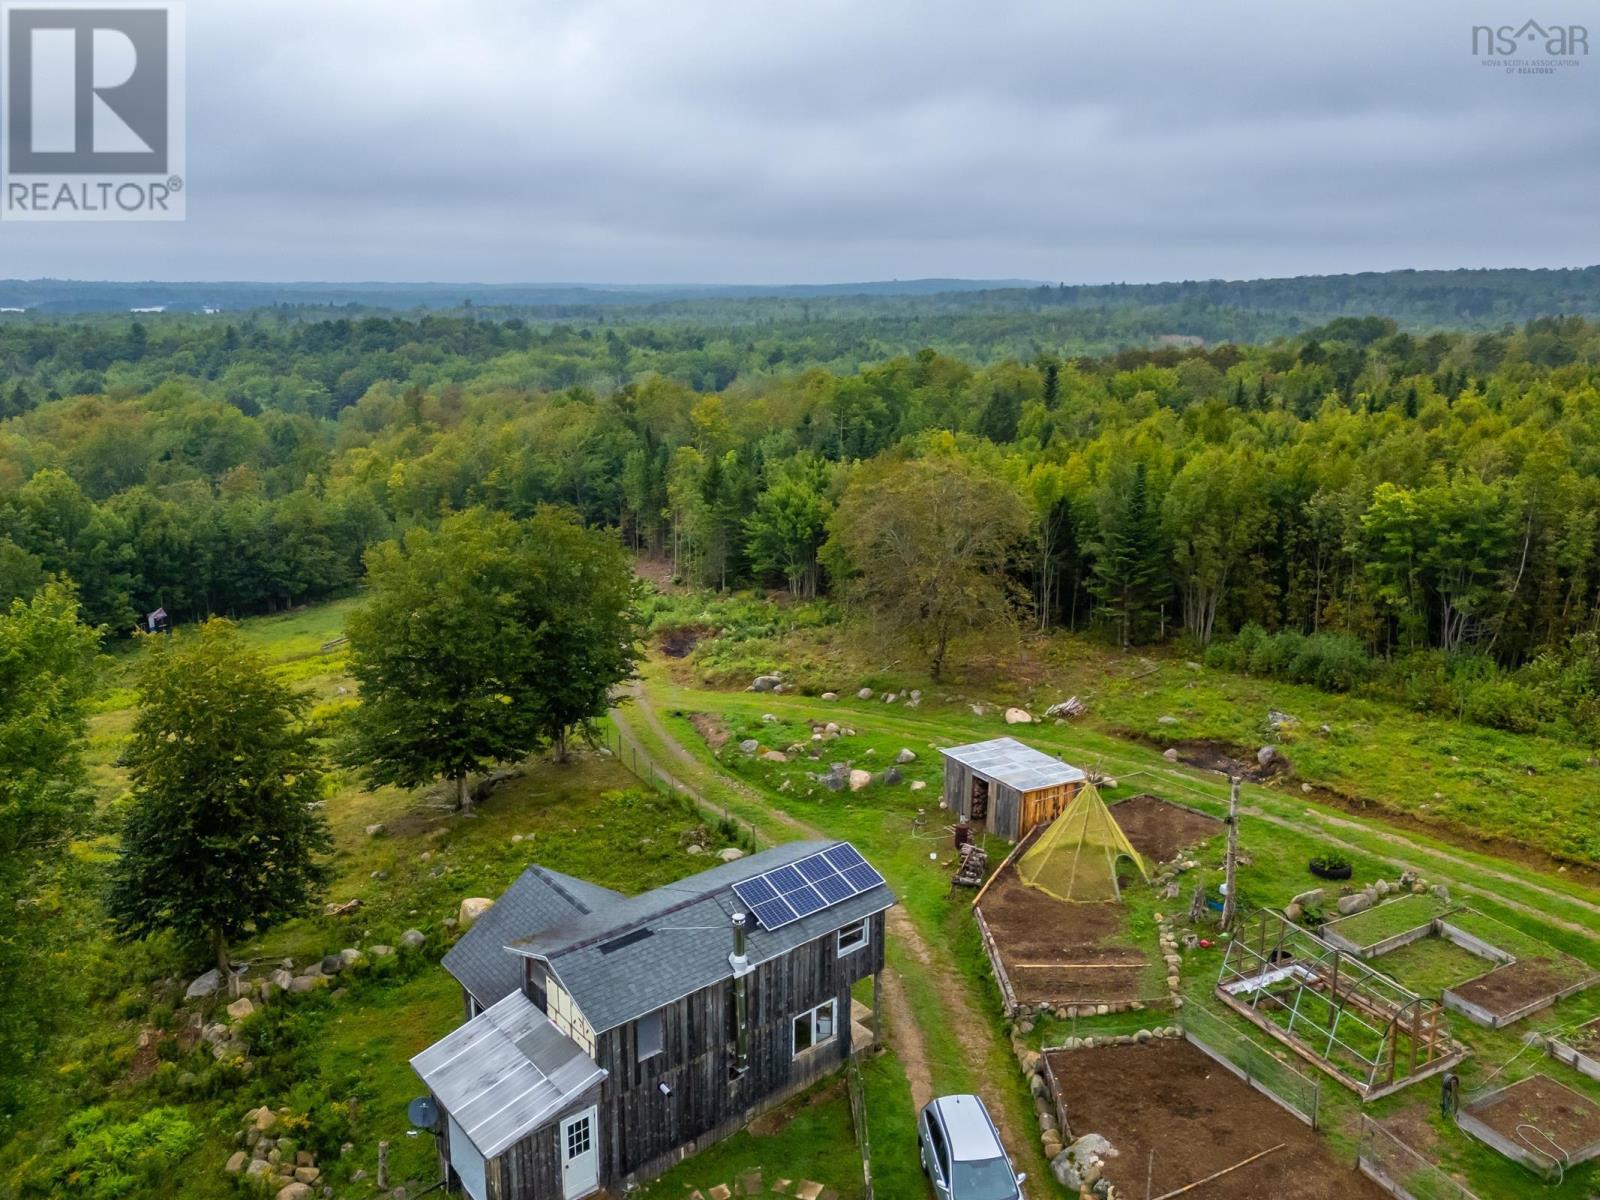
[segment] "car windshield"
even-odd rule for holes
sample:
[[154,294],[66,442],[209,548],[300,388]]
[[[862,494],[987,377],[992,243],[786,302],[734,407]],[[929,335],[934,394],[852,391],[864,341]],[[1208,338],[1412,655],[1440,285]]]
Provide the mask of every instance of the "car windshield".
[[1014,1200],[1018,1195],[1014,1174],[1006,1159],[998,1157],[993,1159],[955,1162],[952,1166],[952,1193],[956,1200]]

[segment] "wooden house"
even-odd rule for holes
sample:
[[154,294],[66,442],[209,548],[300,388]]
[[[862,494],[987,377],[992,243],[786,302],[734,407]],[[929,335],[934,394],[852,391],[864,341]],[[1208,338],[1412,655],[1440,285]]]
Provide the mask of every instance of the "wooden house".
[[441,1155],[450,1187],[477,1200],[574,1200],[602,1189],[617,1195],[747,1124],[752,1117],[836,1068],[870,1035],[852,1016],[852,984],[883,971],[885,912],[895,900],[881,877],[847,842],[805,842],[781,846],[631,898],[540,868],[531,868],[454,946],[443,962],[462,985],[469,1020],[411,1061],[438,1105]]
[[1084,771],[1008,736],[941,750],[944,761],[944,799],[948,809],[990,833],[1017,842],[1033,828],[1058,816],[1087,780]]

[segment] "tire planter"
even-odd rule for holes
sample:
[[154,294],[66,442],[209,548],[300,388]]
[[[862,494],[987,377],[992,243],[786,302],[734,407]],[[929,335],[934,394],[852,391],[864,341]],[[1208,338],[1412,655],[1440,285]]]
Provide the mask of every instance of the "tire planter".
[[1308,864],[1310,872],[1317,877],[1327,880],[1337,881],[1350,879],[1353,874],[1353,866],[1349,864],[1344,864],[1329,866],[1314,860]]

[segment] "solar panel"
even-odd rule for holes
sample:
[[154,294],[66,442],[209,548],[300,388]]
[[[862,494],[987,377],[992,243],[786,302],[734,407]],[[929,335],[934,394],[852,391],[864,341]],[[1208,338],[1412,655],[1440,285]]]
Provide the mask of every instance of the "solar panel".
[[839,903],[883,883],[883,877],[849,844],[841,844],[753,878],[735,883],[734,891],[764,929],[774,930],[810,914]]
[[837,869],[842,870],[865,861],[859,853],[850,845],[846,843],[831,848],[823,852],[823,857]]

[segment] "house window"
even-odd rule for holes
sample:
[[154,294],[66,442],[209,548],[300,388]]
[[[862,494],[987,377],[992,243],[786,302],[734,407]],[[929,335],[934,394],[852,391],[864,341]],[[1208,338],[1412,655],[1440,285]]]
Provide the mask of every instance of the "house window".
[[864,919],[849,925],[845,926],[838,931],[838,956],[843,957],[867,945],[869,940],[869,923]]
[[809,1049],[832,1040],[835,1035],[836,1002],[830,999],[818,1007],[795,1016],[792,1023],[793,1035],[793,1052],[796,1056]]
[[635,1024],[636,1056],[641,1061],[661,1053],[663,1049],[663,1018],[659,1010],[636,1019]]

